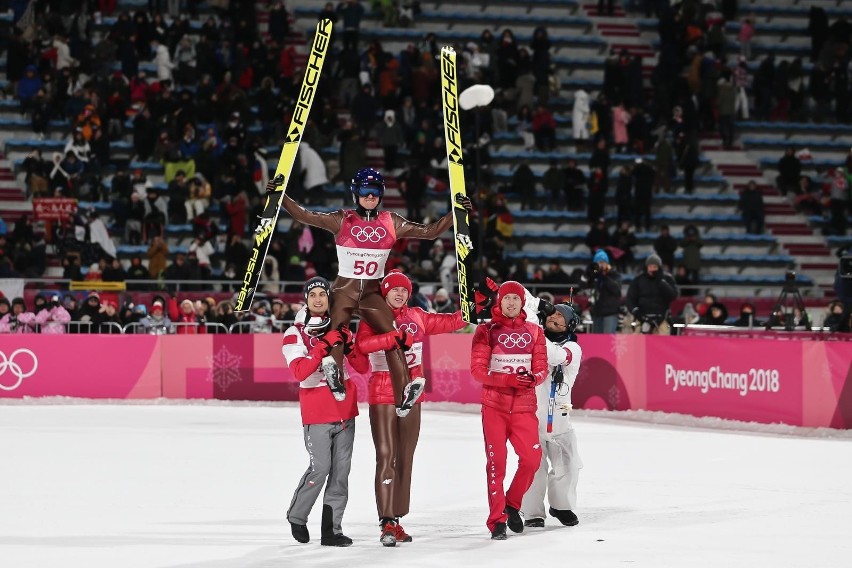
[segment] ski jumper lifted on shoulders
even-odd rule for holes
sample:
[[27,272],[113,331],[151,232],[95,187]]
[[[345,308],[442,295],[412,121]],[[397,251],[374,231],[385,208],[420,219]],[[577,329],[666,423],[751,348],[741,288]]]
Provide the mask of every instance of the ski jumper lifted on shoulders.
[[[474,379],[483,384],[481,396],[483,433],[485,442],[489,513],[486,524],[494,540],[505,540],[507,526],[514,532],[523,532],[524,526],[519,513],[523,497],[532,483],[541,460],[541,449],[538,433],[536,386],[545,381],[548,368],[544,333],[538,325],[527,321],[523,308],[525,289],[516,281],[508,281],[499,286],[491,313],[492,321],[477,326],[472,343],[471,372]],[[519,459],[517,470],[508,490],[504,491],[503,484],[506,472],[507,442],[511,443]]]
[[[331,312],[332,324],[335,329],[348,325],[355,312],[379,334],[394,331],[393,314],[379,292],[379,283],[385,273],[385,265],[391,250],[397,240],[402,238],[435,239],[449,229],[453,222],[452,210],[436,222],[426,225],[410,221],[394,212],[379,211],[385,188],[384,177],[373,168],[363,168],[356,173],[349,188],[356,208],[326,213],[307,210],[284,194],[282,205],[292,218],[304,224],[324,229],[334,234],[338,255],[338,275],[332,286],[332,294],[335,300]],[[403,417],[411,408],[403,408],[403,392],[410,379],[402,349],[395,347],[386,352],[397,412]],[[342,368],[343,351],[340,345],[330,351],[338,367]],[[472,207],[469,199],[463,197],[462,204],[467,209]]]
[[392,312],[397,330],[394,334],[379,335],[365,322],[360,323],[356,336],[356,349],[370,356],[371,373],[368,385],[369,416],[376,455],[375,494],[381,530],[380,540],[386,546],[395,546],[397,542],[410,542],[413,538],[404,531],[398,519],[409,513],[411,481],[414,452],[418,441],[421,421],[421,409],[419,396],[407,417],[403,421],[394,412],[395,400],[386,353],[396,345],[405,348],[405,358],[412,381],[411,388],[422,392],[425,387],[425,376],[423,370],[423,342],[426,336],[452,332],[465,327],[461,310],[451,314],[430,313],[418,307],[409,307],[407,303],[411,295],[412,285],[408,277],[401,272],[395,270],[389,272],[382,281],[380,290]]
[[[329,546],[349,546],[353,542],[342,533],[342,518],[348,499],[348,483],[354,440],[355,418],[358,414],[356,385],[343,371],[342,382],[348,395],[345,400],[337,400],[326,386],[326,380],[320,368],[321,361],[336,344],[346,342],[341,332],[332,328],[329,307],[330,284],[325,278],[315,277],[305,283],[305,307],[297,314],[295,324],[287,329],[283,336],[282,352],[289,368],[299,383],[299,398],[305,443],[310,459],[310,465],[302,477],[293,496],[287,515],[293,537],[304,544],[310,540],[307,525],[308,516],[325,484],[321,525],[321,544]],[[355,370],[365,372],[368,366],[367,358],[355,350],[353,345],[347,357]]]

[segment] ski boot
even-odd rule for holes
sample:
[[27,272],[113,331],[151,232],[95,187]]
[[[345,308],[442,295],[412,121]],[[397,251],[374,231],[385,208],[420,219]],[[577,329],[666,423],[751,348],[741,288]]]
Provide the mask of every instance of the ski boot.
[[321,367],[323,375],[330,390],[336,401],[343,401],[346,397],[346,389],[339,369],[333,357],[329,355],[322,359]]
[[301,543],[308,543],[310,539],[308,530],[307,526],[291,522],[291,534],[295,540]]
[[425,379],[421,377],[417,377],[405,386],[403,392],[403,401],[401,405],[395,409],[398,417],[406,417],[416,402],[423,393],[425,389]]
[[545,525],[544,519],[540,518],[533,518],[524,521],[524,526],[526,527],[539,528],[543,528]]

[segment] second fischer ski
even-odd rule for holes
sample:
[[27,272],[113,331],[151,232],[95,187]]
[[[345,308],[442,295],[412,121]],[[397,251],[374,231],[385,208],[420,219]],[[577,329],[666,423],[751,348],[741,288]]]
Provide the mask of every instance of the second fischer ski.
[[474,249],[467,211],[457,199],[461,196],[466,196],[462,150],[458,93],[458,80],[455,50],[450,47],[442,47],[441,54],[442,95],[444,125],[453,216],[454,240],[457,259],[459,301],[463,319],[468,323],[476,323],[476,311],[474,297]]

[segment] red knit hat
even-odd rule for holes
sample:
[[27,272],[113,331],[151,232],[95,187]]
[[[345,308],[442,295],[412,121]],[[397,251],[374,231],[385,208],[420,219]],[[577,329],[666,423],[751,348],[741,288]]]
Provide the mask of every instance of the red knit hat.
[[403,287],[408,291],[409,297],[412,293],[412,285],[410,279],[404,274],[398,270],[392,270],[383,278],[380,291],[383,297],[386,297],[390,290],[397,287]]
[[525,289],[521,284],[516,281],[505,281],[500,286],[495,301],[495,306],[499,306],[503,298],[504,297],[509,294],[517,294],[524,302],[525,294]]

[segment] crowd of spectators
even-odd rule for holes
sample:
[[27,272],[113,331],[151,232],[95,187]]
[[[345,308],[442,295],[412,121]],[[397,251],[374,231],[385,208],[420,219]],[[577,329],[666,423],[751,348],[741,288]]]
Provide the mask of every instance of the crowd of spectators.
[[[289,121],[302,71],[287,7],[281,2],[269,2],[268,35],[259,35],[257,6],[254,1],[207,2],[215,11],[199,16],[196,1],[179,13],[176,2],[131,13],[119,11],[108,25],[99,18],[112,15],[112,3],[65,5],[45,13],[41,3],[8,34],[7,75],[36,136],[52,135],[51,120],[65,120],[70,130],[64,150],[47,160],[36,150],[24,162],[29,194],[73,197],[110,203],[110,236],[99,211],[83,211],[54,235],[68,279],[233,280],[247,259],[246,230],[259,209],[269,169],[265,148],[277,146]],[[642,58],[614,51],[605,63],[603,89],[593,96],[580,89],[574,93],[573,146],[592,150],[587,163],[553,161],[539,183],[528,162],[520,162],[508,184],[500,186],[492,172],[490,150],[495,133],[517,132],[526,150],[544,152],[566,149],[557,137],[552,99],[561,89],[551,61],[551,44],[546,27],[536,29],[529,45],[519,45],[511,29],[483,31],[479,39],[458,47],[462,89],[477,82],[494,85],[497,95],[491,107],[470,111],[462,121],[468,178],[475,181],[477,211],[472,220],[473,233],[480,235],[491,276],[554,285],[553,293],[564,293],[564,286],[581,281],[582,268],[569,275],[559,264],[543,267],[505,261],[503,252],[512,241],[513,214],[507,197],[520,199],[520,209],[558,208],[585,212],[593,226],[586,240],[590,256],[603,249],[621,274],[646,271],[635,255],[636,230],[652,231],[653,195],[672,191],[679,171],[685,192],[694,192],[699,132],[720,128],[723,146],[732,147],[735,116],[749,117],[749,94],[755,92],[755,112],[762,117],[783,91],[770,88],[772,100],[758,97],[760,81],[749,78],[749,33],[754,33],[753,19],[742,18],[742,61],[726,64],[724,24],[739,17],[731,3],[685,2],[660,10],[661,55],[652,79],[653,97],[643,88]],[[384,169],[397,184],[411,219],[426,221],[441,213],[426,198],[428,192],[447,191],[446,155],[440,111],[439,38],[430,32],[398,53],[388,52],[379,40],[363,40],[359,26],[369,10],[377,11],[385,26],[412,25],[420,11],[417,2],[363,4],[356,0],[327,4],[317,17],[334,19],[337,30],[298,157],[287,193],[305,203],[326,203],[336,182],[346,182],[367,160],[368,139],[383,149]],[[294,223],[273,241],[261,284],[264,292],[279,293],[281,281],[300,282],[315,274],[333,274],[336,255],[330,234]],[[422,281],[437,281],[451,291],[455,261],[452,248],[440,240],[433,243],[399,243],[389,262]],[[680,285],[700,282],[700,236],[696,227],[687,227],[680,243],[661,225],[653,248]],[[739,204],[748,232],[763,232],[763,199],[746,189]],[[45,263],[14,259],[41,250],[17,252],[2,262],[13,274],[33,265],[40,277]],[[834,63],[843,43],[842,27],[835,24],[829,42],[818,51]],[[148,167],[129,168],[130,160],[162,163],[164,184],[152,184]],[[193,236],[189,246],[175,249],[166,228],[178,226]],[[116,261],[115,240],[140,247],[128,264]],[[338,171],[327,171],[320,148],[337,147]],[[636,154],[612,176],[613,152]],[[610,182],[615,184],[615,226],[608,230]],[[680,247],[683,260],[675,266],[674,253]],[[111,143],[130,139],[129,150]]]

